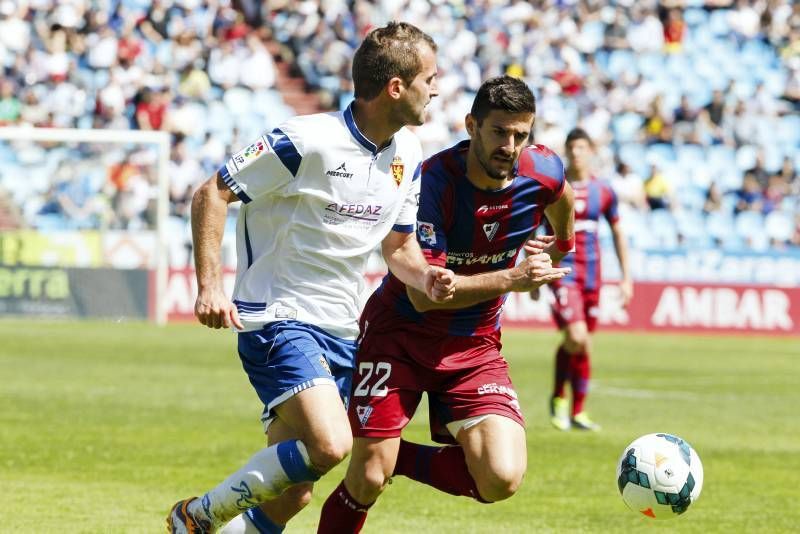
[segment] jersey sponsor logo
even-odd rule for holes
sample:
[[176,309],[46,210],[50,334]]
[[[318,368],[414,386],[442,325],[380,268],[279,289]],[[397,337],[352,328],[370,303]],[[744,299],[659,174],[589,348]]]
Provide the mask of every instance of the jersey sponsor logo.
[[437,241],[433,223],[418,221],[417,225],[419,238],[421,242],[426,243],[430,245],[435,245]]
[[404,174],[404,165],[400,156],[395,156],[391,164],[391,170],[393,178],[397,186],[401,184]]
[[342,162],[337,168],[333,170],[329,170],[325,173],[326,176],[339,178],[350,179],[355,175],[348,171],[346,167],[346,162]]
[[482,216],[491,215],[509,208],[509,204],[501,204],[499,205],[483,205],[479,207],[476,211],[476,215]]
[[373,407],[369,405],[365,406],[356,406],[356,413],[359,421],[362,427],[366,425],[371,414],[373,410]]
[[516,248],[494,254],[484,254],[477,256],[471,252],[461,253],[463,252],[448,252],[447,261],[447,265],[472,265],[477,263],[486,264],[506,263],[507,261],[515,256],[517,252]]
[[495,383],[488,383],[482,385],[477,388],[477,392],[479,395],[492,394],[502,394],[510,397],[513,399],[517,399],[517,395],[514,389],[508,386]]
[[270,150],[270,146],[263,136],[254,143],[237,153],[233,155],[232,159],[238,171],[241,171],[266,152]]
[[575,221],[574,226],[574,232],[597,232],[599,225],[597,221],[590,219],[581,219]]
[[491,241],[496,234],[499,228],[499,222],[493,222],[495,223],[482,224],[482,228],[488,240]]
[[375,222],[379,219],[383,207],[382,205],[360,204],[345,204],[331,203],[326,206],[325,210],[344,217]]
[[297,310],[293,308],[283,306],[279,306],[275,308],[274,315],[276,319],[297,319]]

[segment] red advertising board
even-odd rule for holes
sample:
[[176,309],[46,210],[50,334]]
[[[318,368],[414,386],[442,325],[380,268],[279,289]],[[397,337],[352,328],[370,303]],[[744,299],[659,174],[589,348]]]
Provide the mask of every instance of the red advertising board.
[[[661,331],[681,331],[703,333],[751,333],[800,335],[800,287],[785,287],[729,284],[640,282],[636,284],[634,298],[627,310],[621,307],[617,288],[612,282],[603,287],[598,320],[602,329]],[[505,308],[503,323],[505,327],[553,328],[549,307],[550,293],[543,291],[539,301],[532,301],[527,294],[517,293],[509,295]],[[192,320],[196,290],[195,276],[193,269],[171,270],[166,293],[169,320]],[[225,271],[225,289],[231,293],[235,275],[234,271]],[[374,273],[367,277],[369,286],[379,285],[382,274]]]

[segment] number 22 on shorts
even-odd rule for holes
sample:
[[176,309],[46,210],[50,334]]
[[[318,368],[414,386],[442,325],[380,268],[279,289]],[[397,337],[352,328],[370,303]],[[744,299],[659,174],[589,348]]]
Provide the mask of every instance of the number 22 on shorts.
[[[384,385],[391,374],[391,364],[387,362],[360,362],[358,370],[361,379],[353,393],[354,397],[374,396],[375,397],[385,397],[388,392],[388,388]],[[375,379],[374,383],[370,388],[370,382],[374,375]]]

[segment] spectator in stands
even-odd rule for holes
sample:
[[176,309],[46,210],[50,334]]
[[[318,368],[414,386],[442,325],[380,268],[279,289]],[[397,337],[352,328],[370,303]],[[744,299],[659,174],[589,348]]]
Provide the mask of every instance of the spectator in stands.
[[723,142],[724,136],[722,129],[726,106],[725,101],[725,96],[722,90],[716,89],[712,92],[712,99],[700,112],[699,118],[705,129],[708,139],[704,139],[704,143],[718,144]]
[[734,208],[734,213],[737,214],[746,211],[751,211],[762,212],[764,204],[764,199],[763,192],[758,180],[752,171],[746,171],[743,178],[742,187],[736,191],[736,195],[737,201]]
[[769,179],[771,173],[765,168],[765,154],[763,149],[756,154],[756,160],[754,166],[746,170],[746,172],[754,177],[758,184],[760,189],[763,190],[767,187]]
[[22,110],[22,104],[15,95],[15,88],[13,83],[8,80],[0,80],[0,126],[18,123]]
[[671,209],[675,206],[672,200],[672,187],[656,164],[651,164],[650,168],[650,172],[644,183],[644,187],[647,203],[651,210],[662,209]]
[[637,210],[646,210],[649,208],[643,185],[642,178],[634,172],[628,164],[618,159],[615,173],[611,181],[611,185],[617,195],[619,202],[627,205]]
[[678,8],[672,8],[667,11],[666,20],[663,21],[664,31],[663,29],[664,45],[664,50],[668,53],[678,53],[682,51],[684,37],[686,29],[686,25],[683,19],[682,11]]
[[136,104],[135,123],[137,128],[143,130],[160,130],[162,126],[166,114],[169,97],[167,89],[152,89],[146,86],[139,94],[138,103]]
[[716,182],[712,182],[707,190],[705,199],[702,210],[705,215],[722,211],[723,206],[723,196],[717,183]]

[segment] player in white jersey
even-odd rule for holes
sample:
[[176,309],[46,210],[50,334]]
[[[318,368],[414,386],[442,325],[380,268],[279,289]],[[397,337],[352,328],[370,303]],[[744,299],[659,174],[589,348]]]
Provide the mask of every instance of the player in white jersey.
[[[243,512],[224,532],[280,532],[287,521],[309,503],[313,482],[340,462],[350,451],[352,440],[346,409],[354,363],[360,295],[367,256],[378,244],[391,271],[405,283],[424,292],[435,301],[446,301],[454,295],[454,276],[450,270],[428,266],[414,236],[422,154],[419,141],[403,126],[422,124],[429,99],[437,95],[435,45],[431,38],[409,23],[391,23],[368,34],[352,60],[355,101],[343,112],[292,118],[235,155],[195,193],[192,204],[192,226],[198,284],[195,312],[201,324],[214,328],[233,326],[238,332],[238,349],[242,364],[265,407],[262,417],[269,445],[254,455],[245,465],[201,497],[176,502],[167,519],[169,532],[212,532]],[[237,226],[238,269],[232,302],[223,292],[219,251],[229,202],[243,201]]]

